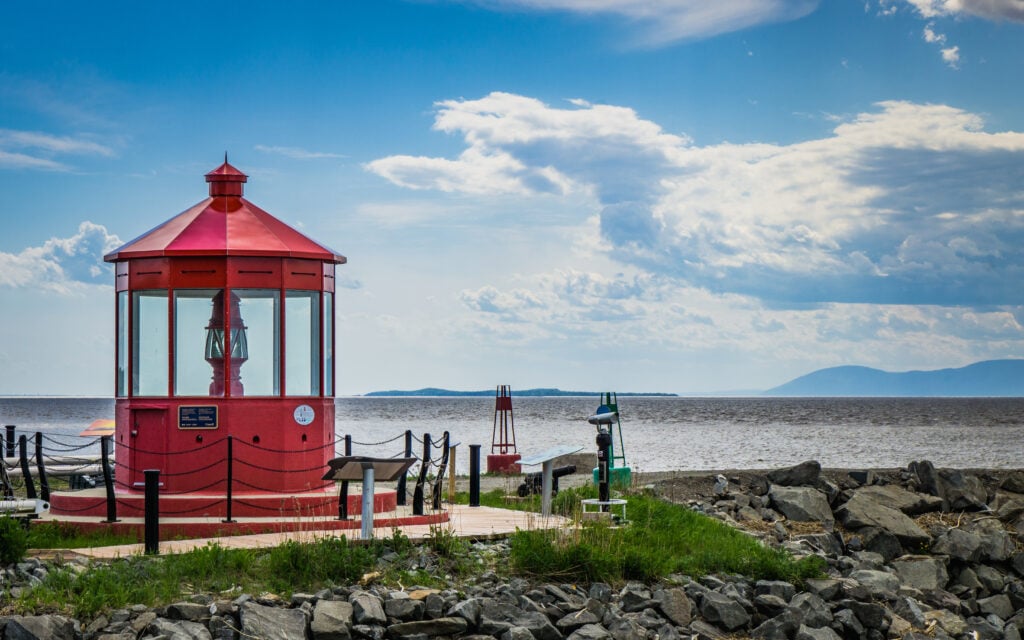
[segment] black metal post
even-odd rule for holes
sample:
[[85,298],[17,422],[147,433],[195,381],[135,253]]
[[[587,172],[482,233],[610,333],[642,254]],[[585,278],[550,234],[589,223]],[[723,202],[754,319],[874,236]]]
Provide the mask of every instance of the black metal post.
[[47,475],[45,469],[43,451],[43,435],[40,431],[35,433],[35,450],[36,464],[40,482],[40,495],[43,500],[49,502],[50,498],[50,492]]
[[[397,496],[397,505],[404,506],[407,504],[407,483],[406,472],[399,477],[396,490]],[[406,430],[405,435],[405,445],[404,454],[406,458],[413,457],[413,452],[412,445],[413,439],[411,430]]]
[[33,478],[32,477],[28,460],[28,452],[27,435],[21,434],[18,439],[20,459],[20,463],[24,479],[27,499],[36,499],[37,497]]
[[[610,500],[609,479],[610,451],[612,443],[612,437],[609,431],[599,428],[596,440],[598,451],[598,476],[599,498],[601,502],[606,503]],[[603,503],[600,510],[605,512],[609,511],[609,505]]]
[[469,447],[470,453],[469,466],[470,470],[469,485],[469,499],[471,507],[480,507],[480,461],[481,445],[472,443]]
[[[349,486],[349,481],[343,480],[340,484],[338,509],[339,513],[338,520],[349,520],[348,508]],[[344,439],[344,456],[352,456],[352,440],[351,435],[346,435]]]
[[414,491],[413,502],[413,515],[424,515],[424,485],[430,465],[431,445],[431,438],[429,433],[425,433],[423,437],[423,456],[421,460],[421,464],[420,471]]
[[229,523],[235,522],[232,518],[233,498],[233,436],[227,435],[227,450],[226,507],[226,519],[222,522]]
[[16,456],[15,449],[15,433],[16,425],[5,425],[6,435],[5,457],[12,458]]
[[116,502],[113,479],[113,475],[110,464],[110,456],[112,441],[112,436],[101,436],[101,462],[105,488],[106,492],[107,518],[106,522],[110,523],[117,522]]
[[160,470],[148,469],[144,471],[145,484],[144,521],[144,548],[146,554],[159,554],[159,480]]
[[445,474],[449,456],[449,432],[445,431],[443,435],[442,459],[439,468],[438,474],[433,485],[432,500],[433,509],[440,509],[441,505],[441,496],[444,474]]

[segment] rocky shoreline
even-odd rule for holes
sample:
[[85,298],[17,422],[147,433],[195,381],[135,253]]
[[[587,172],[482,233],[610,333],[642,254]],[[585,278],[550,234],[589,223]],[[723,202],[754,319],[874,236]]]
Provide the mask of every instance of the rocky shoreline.
[[[535,584],[521,578],[505,578],[488,569],[449,589],[391,588],[372,584],[347,586],[283,599],[273,596],[195,594],[186,601],[152,609],[142,606],[113,611],[94,620],[78,621],[56,615],[0,617],[0,636],[6,640],[42,639],[93,640],[164,638],[171,640],[260,638],[290,640],[420,640],[456,638],[471,640],[652,640],[754,638],[769,640],[926,640],[1019,640],[1024,626],[1024,470],[940,470],[924,460],[895,470],[822,470],[815,461],[767,472],[688,473],[644,478],[645,489],[729,523],[799,556],[815,553],[828,561],[827,577],[807,581],[801,590],[786,582],[750,580],[738,575],[670,576],[657,584]],[[31,560],[0,571],[0,591],[17,591],[46,575],[47,564]],[[500,540],[472,543],[470,554],[484,567],[504,565],[509,543]]]

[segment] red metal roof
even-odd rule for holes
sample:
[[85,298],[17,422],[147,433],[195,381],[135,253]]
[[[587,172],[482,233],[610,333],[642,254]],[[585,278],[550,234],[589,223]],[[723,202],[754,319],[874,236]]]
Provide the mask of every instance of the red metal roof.
[[238,256],[287,257],[313,259],[336,263],[346,263],[345,257],[302,234],[242,197],[243,186],[248,177],[226,162],[206,175],[210,187],[210,196],[206,199],[103,257],[106,262],[114,262],[136,258],[167,256]]

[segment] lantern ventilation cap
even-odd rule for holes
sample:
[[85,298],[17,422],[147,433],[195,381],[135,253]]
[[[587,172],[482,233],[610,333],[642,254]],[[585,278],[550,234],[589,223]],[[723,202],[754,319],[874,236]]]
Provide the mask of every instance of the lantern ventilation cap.
[[243,194],[243,185],[247,180],[247,175],[243,173],[228,163],[227,158],[227,154],[225,152],[225,160],[223,164],[212,171],[206,174],[205,178],[209,185],[209,194],[211,197],[224,196],[230,196],[241,197]]

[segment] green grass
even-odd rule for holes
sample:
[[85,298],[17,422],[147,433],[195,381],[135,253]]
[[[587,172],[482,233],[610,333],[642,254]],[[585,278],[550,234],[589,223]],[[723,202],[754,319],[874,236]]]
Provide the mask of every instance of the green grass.
[[823,561],[813,557],[796,561],[785,551],[769,548],[748,535],[709,517],[649,496],[640,495],[628,497],[627,514],[630,521],[627,527],[613,528],[603,523],[594,523],[566,531],[548,530],[518,531],[512,539],[512,567],[515,572],[548,579],[584,582],[600,581],[618,583],[627,580],[654,580],[675,573],[697,577],[711,573],[737,573],[756,579],[777,579],[797,582],[820,575],[823,569]]
[[85,531],[73,524],[62,522],[33,523],[29,528],[28,535],[28,547],[34,549],[69,549],[130,544],[141,542],[137,534],[118,534],[109,529]]

